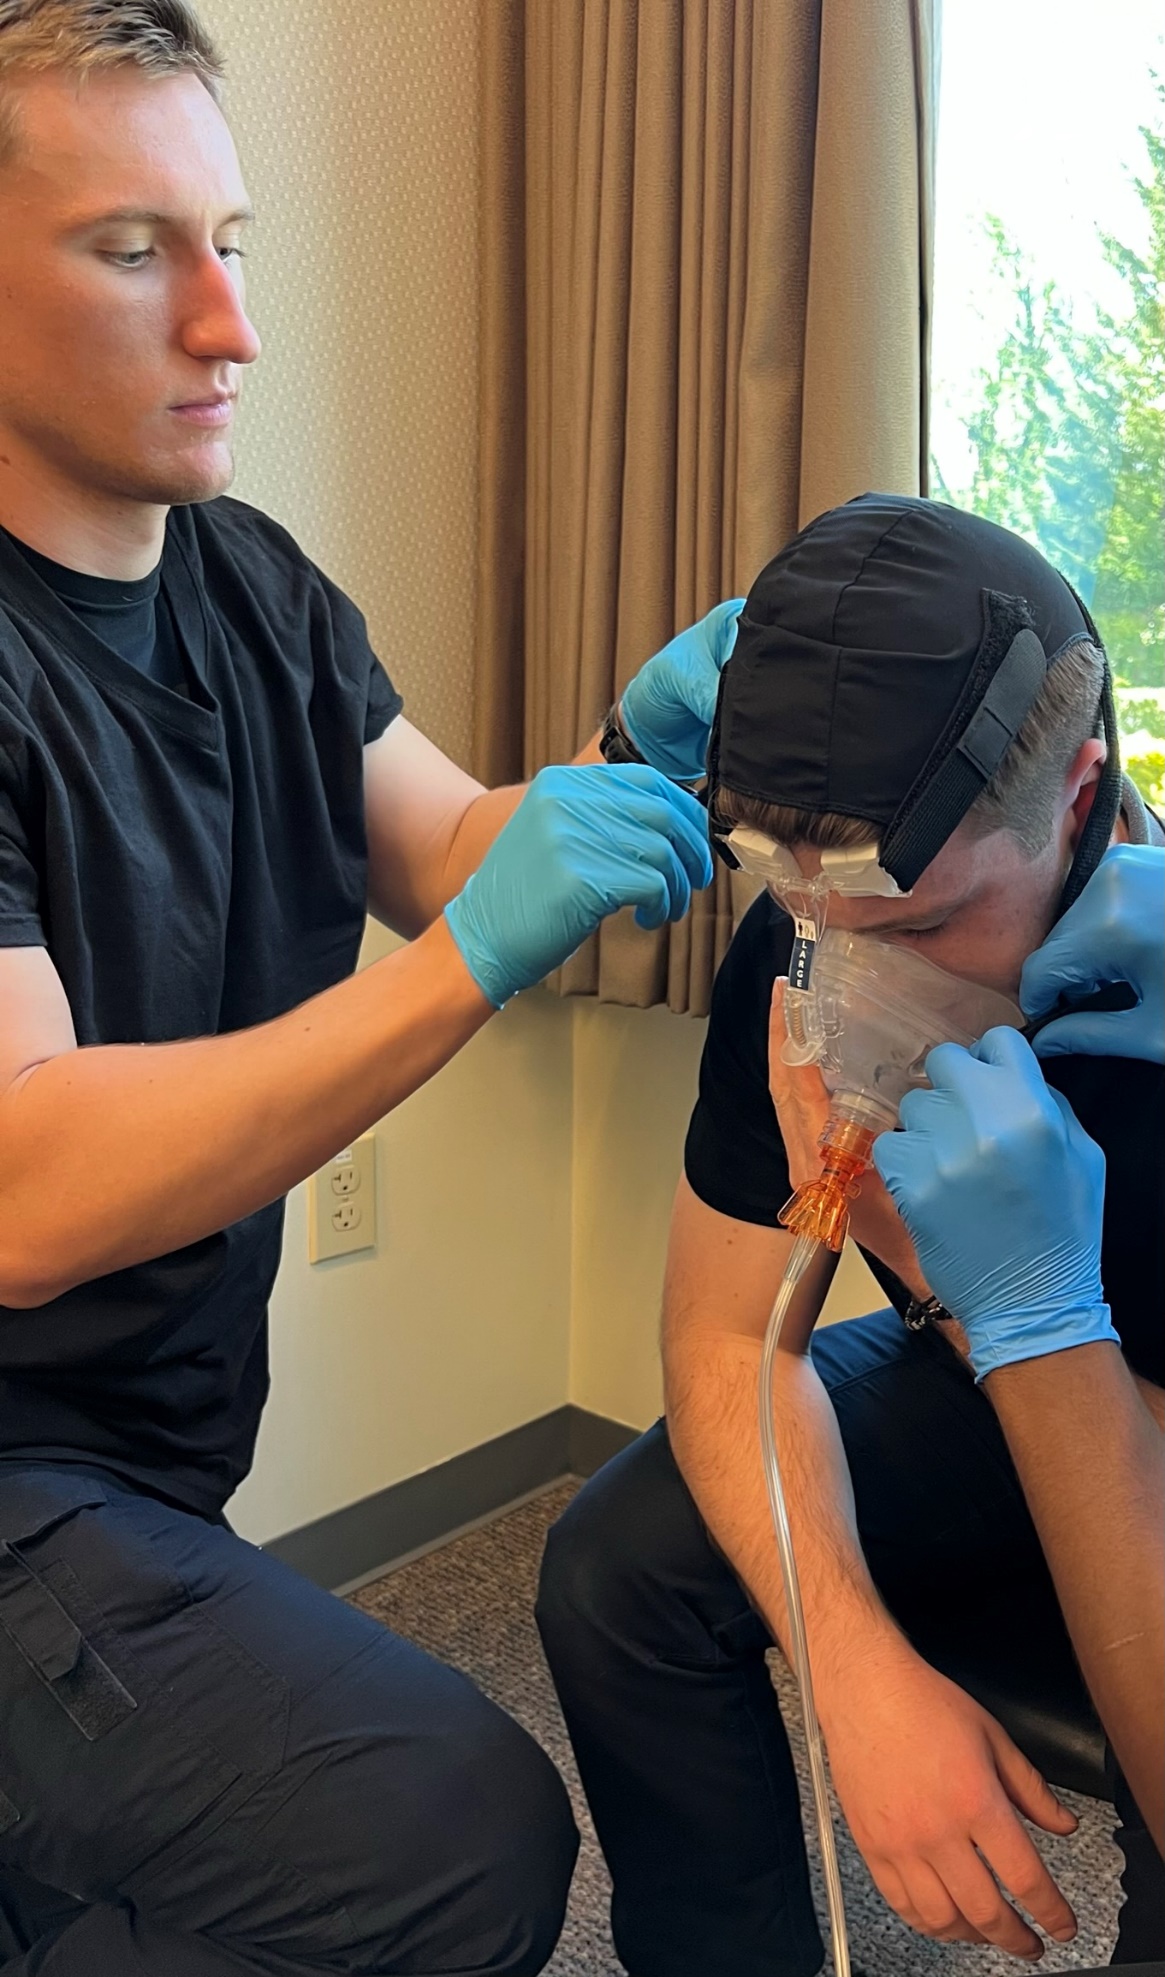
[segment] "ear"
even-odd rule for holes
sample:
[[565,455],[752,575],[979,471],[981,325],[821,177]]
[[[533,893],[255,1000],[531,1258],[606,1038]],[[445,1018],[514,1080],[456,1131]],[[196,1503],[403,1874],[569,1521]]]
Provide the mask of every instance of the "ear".
[[1081,745],[1066,774],[1063,794],[1062,829],[1062,849],[1067,856],[1073,853],[1094,802],[1107,755],[1104,740],[1091,738]]

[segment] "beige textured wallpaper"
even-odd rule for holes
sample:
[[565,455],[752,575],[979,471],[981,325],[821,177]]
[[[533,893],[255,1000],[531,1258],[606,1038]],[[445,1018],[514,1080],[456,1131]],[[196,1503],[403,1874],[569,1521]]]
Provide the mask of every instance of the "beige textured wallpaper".
[[201,0],[200,11],[229,63],[227,107],[258,216],[247,265],[250,301],[265,349],[244,390],[235,492],[278,518],[365,610],[377,650],[401,687],[409,716],[456,759],[468,763],[472,725],[478,358],[477,205],[477,0]]

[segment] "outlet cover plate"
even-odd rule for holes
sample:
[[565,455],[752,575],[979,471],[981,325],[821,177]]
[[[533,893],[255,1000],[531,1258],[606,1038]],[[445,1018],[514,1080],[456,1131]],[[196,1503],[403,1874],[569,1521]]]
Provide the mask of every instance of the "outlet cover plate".
[[375,1133],[369,1132],[354,1141],[323,1168],[308,1178],[308,1217],[309,1261],[313,1264],[374,1247],[377,1239]]

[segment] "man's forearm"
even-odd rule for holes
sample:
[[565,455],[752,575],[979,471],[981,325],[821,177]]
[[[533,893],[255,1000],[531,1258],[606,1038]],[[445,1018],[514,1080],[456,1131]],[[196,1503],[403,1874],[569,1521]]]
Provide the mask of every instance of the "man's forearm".
[[1165,1850],[1165,1442],[1115,1344],[1097,1342],[999,1368],[984,1383],[1004,1431],[1053,1577],[1069,1632],[1095,1706],[1159,1850]]
[[[434,916],[460,891],[481,862],[497,835],[509,820],[525,794],[528,785],[523,783],[488,789],[470,805],[461,818],[444,866],[439,898],[429,902]],[[597,764],[603,760],[599,747],[598,730],[573,759],[575,765]]]
[[[779,1351],[775,1376],[777,1441],[820,1714],[828,1734],[831,1693],[844,1684],[848,1665],[896,1630],[873,1585],[858,1539],[849,1473],[833,1407],[808,1355]],[[708,1527],[788,1656],[790,1644],[783,1586],[766,1493],[758,1424],[758,1387],[761,1341],[721,1332],[686,1332],[665,1355],[668,1431],[677,1463]]]
[[425,1082],[492,1015],[441,919],[413,944],[268,1024],[224,1036],[165,1045],[91,1047],[66,1051],[26,1071],[0,1099],[0,1304],[34,1307],[74,1285],[189,1244],[271,1202]]
[[528,785],[520,784],[487,790],[470,805],[462,817],[446,858],[439,889],[439,895],[430,902],[434,917],[462,890],[469,877],[476,871],[496,837],[510,819],[525,794]]

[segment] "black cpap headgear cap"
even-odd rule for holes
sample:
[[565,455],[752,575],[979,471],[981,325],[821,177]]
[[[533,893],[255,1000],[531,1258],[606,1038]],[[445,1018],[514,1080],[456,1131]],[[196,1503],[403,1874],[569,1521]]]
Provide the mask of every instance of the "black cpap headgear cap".
[[[723,672],[708,752],[708,799],[714,844],[729,864],[736,862],[716,828],[717,796],[722,789],[770,803],[862,818],[880,831],[879,863],[904,892],[910,890],[988,783],[1031,708],[1048,669],[1069,647],[1090,640],[1104,653],[1093,619],[1073,589],[1032,546],[995,524],[930,499],[869,492],[821,515],[787,544],[756,578],[740,618],[734,651]],[[1104,854],[1119,810],[1121,778],[1111,679],[1106,660],[1101,706],[1108,756],[1059,906],[1066,911]]]

